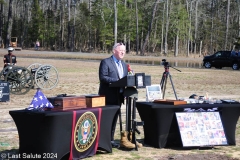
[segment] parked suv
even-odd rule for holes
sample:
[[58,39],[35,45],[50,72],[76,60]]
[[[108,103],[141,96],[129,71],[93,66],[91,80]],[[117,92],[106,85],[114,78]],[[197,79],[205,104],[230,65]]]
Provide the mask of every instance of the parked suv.
[[205,68],[209,68],[214,67],[220,69],[223,67],[232,67],[233,70],[238,70],[240,65],[240,53],[234,54],[231,53],[231,51],[218,51],[212,55],[208,56],[204,56],[203,61],[203,65]]

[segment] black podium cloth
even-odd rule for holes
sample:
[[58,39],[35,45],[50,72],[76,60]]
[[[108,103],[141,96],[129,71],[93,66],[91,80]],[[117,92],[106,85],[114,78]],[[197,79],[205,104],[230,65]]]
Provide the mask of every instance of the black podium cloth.
[[[19,154],[38,154],[43,156],[43,153],[56,154],[57,158],[53,157],[52,159],[61,159],[62,157],[70,152],[70,148],[72,129],[72,121],[73,111],[48,111],[40,112],[36,111],[20,110],[16,110],[14,111],[9,111],[9,113],[12,117],[17,127],[19,136]],[[102,116],[100,124],[101,125],[98,149],[107,151],[108,152],[112,152],[111,139],[111,132],[112,122],[115,115],[120,107],[113,105],[108,105],[102,108]],[[92,110],[89,108],[83,109],[87,111]]]
[[229,145],[236,145],[235,136],[236,125],[240,114],[240,104],[197,104],[175,105],[161,104],[157,103],[147,102],[136,102],[136,106],[142,121],[144,121],[144,140],[145,144],[147,144],[157,148],[171,147],[176,146],[180,146],[182,145],[179,131],[175,114],[175,112],[183,112],[185,108],[189,108],[197,110],[201,108],[206,111],[213,108],[219,108],[215,111],[219,111],[224,129],[227,140]]

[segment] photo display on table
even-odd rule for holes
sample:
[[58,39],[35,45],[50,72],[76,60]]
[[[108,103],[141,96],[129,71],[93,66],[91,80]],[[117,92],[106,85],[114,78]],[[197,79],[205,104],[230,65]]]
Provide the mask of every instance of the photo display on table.
[[224,145],[228,145],[227,141],[219,112],[176,112],[176,117],[180,133],[183,146],[183,147],[200,146],[205,146]]
[[158,99],[162,99],[162,93],[160,85],[152,85],[150,86],[146,86],[146,101],[150,102],[155,100]]

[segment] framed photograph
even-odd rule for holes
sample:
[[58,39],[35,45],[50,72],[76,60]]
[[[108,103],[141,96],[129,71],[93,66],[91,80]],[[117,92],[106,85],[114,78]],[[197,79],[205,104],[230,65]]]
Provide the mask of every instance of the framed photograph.
[[227,141],[219,112],[176,112],[176,117],[180,133],[183,146],[183,147],[204,146],[226,145],[228,145]]
[[145,88],[145,73],[136,73],[135,76],[135,82],[136,88]]
[[162,99],[162,93],[160,85],[155,84],[157,85],[146,86],[146,101],[151,102],[157,99]]

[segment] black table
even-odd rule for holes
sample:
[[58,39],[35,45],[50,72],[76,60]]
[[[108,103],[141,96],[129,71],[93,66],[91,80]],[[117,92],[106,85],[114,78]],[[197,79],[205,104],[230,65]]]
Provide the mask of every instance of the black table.
[[145,144],[147,144],[157,148],[171,147],[176,146],[182,146],[182,144],[175,113],[176,112],[183,112],[185,108],[191,108],[196,110],[201,108],[205,110],[215,108],[217,107],[220,114],[226,137],[229,145],[236,145],[235,136],[236,125],[240,114],[240,104],[190,104],[174,106],[174,105],[154,103],[150,102],[136,102],[136,106],[142,121],[144,121],[144,140]]
[[[70,150],[71,137],[73,112],[71,111],[47,111],[43,112],[23,110],[18,110],[14,111],[9,111],[9,113],[12,117],[17,127],[19,136],[19,152],[22,156],[23,153],[30,154],[37,154],[50,153],[57,154],[57,159],[60,159],[66,155],[69,154]],[[102,107],[102,116],[100,124],[100,135],[99,140],[98,149],[107,151],[108,152],[112,152],[111,139],[111,131],[112,123],[113,119],[120,107],[116,106],[108,106]],[[89,108],[85,108],[81,110],[89,111]]]

